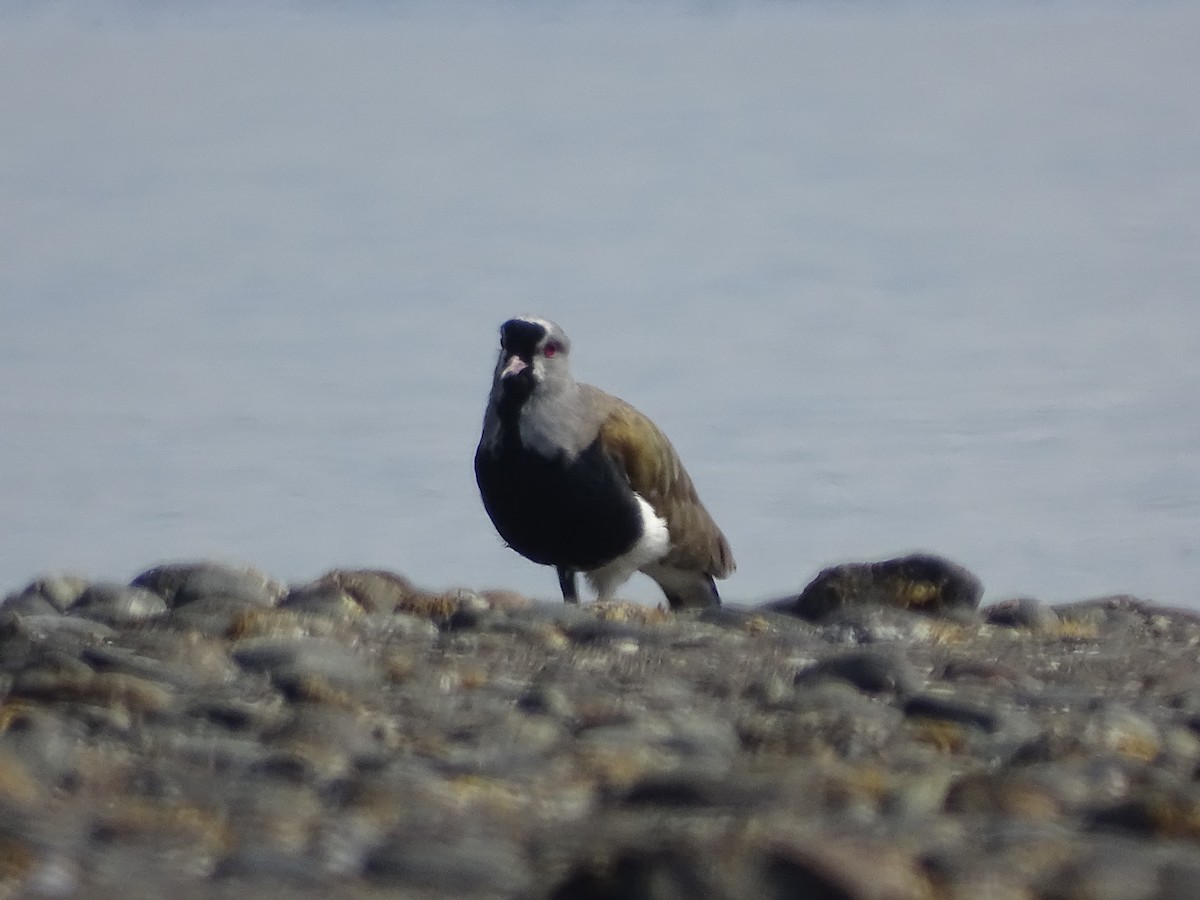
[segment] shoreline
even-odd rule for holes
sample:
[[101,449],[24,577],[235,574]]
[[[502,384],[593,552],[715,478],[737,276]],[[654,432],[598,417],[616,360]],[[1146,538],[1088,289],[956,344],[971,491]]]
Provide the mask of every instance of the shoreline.
[[627,603],[546,604],[506,591],[424,592],[396,573],[344,569],[292,588],[252,570],[207,563],[159,565],[124,585],[66,577],[41,579],[9,595],[0,608],[0,845],[5,848],[0,894],[33,897],[200,896],[377,897],[783,897],[803,888],[820,897],[1186,897],[1200,877],[1200,615],[1122,596],[1054,606],[1018,599],[982,608],[971,574],[933,556],[826,569],[803,593],[768,604],[679,613]]

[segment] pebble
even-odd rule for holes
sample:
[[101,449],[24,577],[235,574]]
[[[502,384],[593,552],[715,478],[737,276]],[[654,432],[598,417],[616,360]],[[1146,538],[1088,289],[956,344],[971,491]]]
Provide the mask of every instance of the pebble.
[[128,584],[49,575],[7,595],[0,622],[0,896],[105,898],[118,896],[353,898],[718,898],[808,896],[846,898],[1180,898],[1193,896],[1200,871],[1200,655],[1200,616],[1121,596],[1051,607],[1028,597],[977,610],[976,582],[945,560],[915,557],[840,568],[809,594],[829,606],[819,615],[790,603],[676,613],[634,604],[543,604],[507,591],[420,590],[400,574],[340,568],[292,589],[252,569],[206,562],[151,567]]

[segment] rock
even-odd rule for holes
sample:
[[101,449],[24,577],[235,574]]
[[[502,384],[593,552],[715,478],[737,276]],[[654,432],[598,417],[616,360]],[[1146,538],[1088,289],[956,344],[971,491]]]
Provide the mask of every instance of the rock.
[[223,596],[214,596],[194,600],[171,609],[166,618],[166,625],[177,631],[194,631],[210,637],[232,636],[252,615],[266,609],[256,602],[237,597]]
[[906,695],[913,693],[920,687],[921,679],[902,653],[883,649],[873,648],[865,650],[844,652],[824,659],[798,673],[795,677],[795,685],[800,686],[825,678],[836,678],[848,682],[864,692],[871,694],[888,693]]
[[131,582],[131,586],[145,588],[161,596],[172,608],[202,600],[217,598],[228,598],[259,606],[275,606],[285,593],[285,587],[252,568],[240,568],[213,562],[171,563],[158,566],[141,573]]
[[226,898],[441,897],[828,897],[862,898],[1189,896],[1200,868],[1200,692],[1200,618],[1129,598],[1106,598],[1047,614],[1031,601],[978,614],[967,605],[938,612],[852,600],[811,621],[768,608],[725,607],[682,614],[620,602],[571,606],[473,590],[417,591],[388,573],[348,570],[266,604],[272,593],[218,586],[225,575],[194,576],[185,568],[149,578],[161,591],[85,581],[62,613],[65,586],[22,591],[0,615],[0,893],[23,896]]
[[829,838],[813,838],[802,842],[794,841],[779,849],[764,853],[760,865],[762,889],[756,896],[779,898],[792,897],[820,898],[824,900],[924,900],[931,895],[929,880],[916,861],[902,851],[879,846],[866,841]]
[[604,865],[585,864],[570,873],[550,894],[551,900],[684,900],[690,898],[733,899],[716,882],[716,878],[703,863],[703,856],[687,848],[671,848],[653,849],[631,848],[617,855]]
[[50,575],[35,580],[19,591],[9,594],[0,607],[4,610],[43,610],[34,600],[50,605],[51,609],[43,611],[64,611],[74,603],[88,586],[89,582],[80,576],[68,575]]
[[11,594],[6,598],[0,609],[4,614],[9,615],[30,616],[28,615],[45,616],[58,614],[64,611],[55,605],[47,596],[35,591],[24,591]]
[[267,672],[281,689],[293,696],[315,699],[335,699],[342,692],[353,692],[378,683],[379,674],[361,655],[335,641],[322,638],[299,637],[295,638],[252,638],[239,641],[233,649],[233,660],[248,669]]
[[401,833],[393,836],[373,851],[367,859],[366,872],[369,878],[382,885],[406,885],[419,889],[436,891],[443,896],[518,896],[528,889],[530,881],[528,867],[515,846],[502,838]]
[[1035,599],[1029,598],[1015,598],[991,605],[982,610],[983,620],[989,624],[1015,628],[1027,628],[1037,632],[1051,632],[1059,626],[1060,620],[1058,613],[1052,608]]
[[982,582],[964,567],[937,556],[925,554],[914,555],[872,563],[849,563],[824,569],[799,595],[768,603],[767,608],[790,613],[810,621],[819,621],[835,610],[851,605],[883,605],[938,615],[949,615],[958,610],[974,610],[978,605],[982,592]]
[[1000,726],[1000,719],[994,710],[969,702],[964,702],[953,697],[927,693],[910,697],[904,704],[903,709],[906,716],[913,718],[934,719],[973,727],[989,732],[995,732]]
[[289,611],[322,616],[339,620],[352,620],[364,614],[364,608],[352,595],[337,587],[316,585],[306,585],[300,588],[293,588],[280,603],[280,608]]
[[110,583],[95,583],[88,586],[69,609],[71,614],[113,625],[129,624],[148,620],[167,613],[167,604],[158,594],[143,588]]
[[341,595],[349,599],[365,612],[392,612],[401,607],[418,593],[410,581],[402,575],[382,570],[356,569],[336,569],[327,572],[312,582],[291,592],[285,603],[290,606],[316,596]]
[[613,802],[619,805],[657,809],[668,807],[710,807],[734,810],[759,810],[773,805],[779,794],[778,785],[767,778],[732,778],[724,774],[715,774],[709,769],[685,769],[646,776],[636,781],[616,796]]
[[27,636],[38,642],[53,641],[75,643],[96,643],[109,638],[115,633],[112,627],[104,623],[58,613],[42,615],[35,614],[25,615],[9,614],[9,618],[0,615],[0,633],[7,631]]

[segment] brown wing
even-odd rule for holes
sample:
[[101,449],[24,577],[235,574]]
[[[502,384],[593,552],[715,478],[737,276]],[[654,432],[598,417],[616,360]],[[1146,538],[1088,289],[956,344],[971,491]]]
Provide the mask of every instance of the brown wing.
[[603,412],[599,432],[601,444],[624,468],[632,488],[647,501],[666,522],[671,539],[671,550],[663,562],[679,568],[700,571],[718,578],[726,577],[736,568],[730,546],[699,498],[692,481],[670,441],[650,419],[620,399],[596,390],[597,400]]

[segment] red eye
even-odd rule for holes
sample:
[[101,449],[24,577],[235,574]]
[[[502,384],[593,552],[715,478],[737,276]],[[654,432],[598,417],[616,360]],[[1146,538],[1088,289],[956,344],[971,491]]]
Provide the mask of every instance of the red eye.
[[555,342],[550,342],[545,345],[543,353],[545,357],[549,358],[555,356],[561,349],[560,345]]

